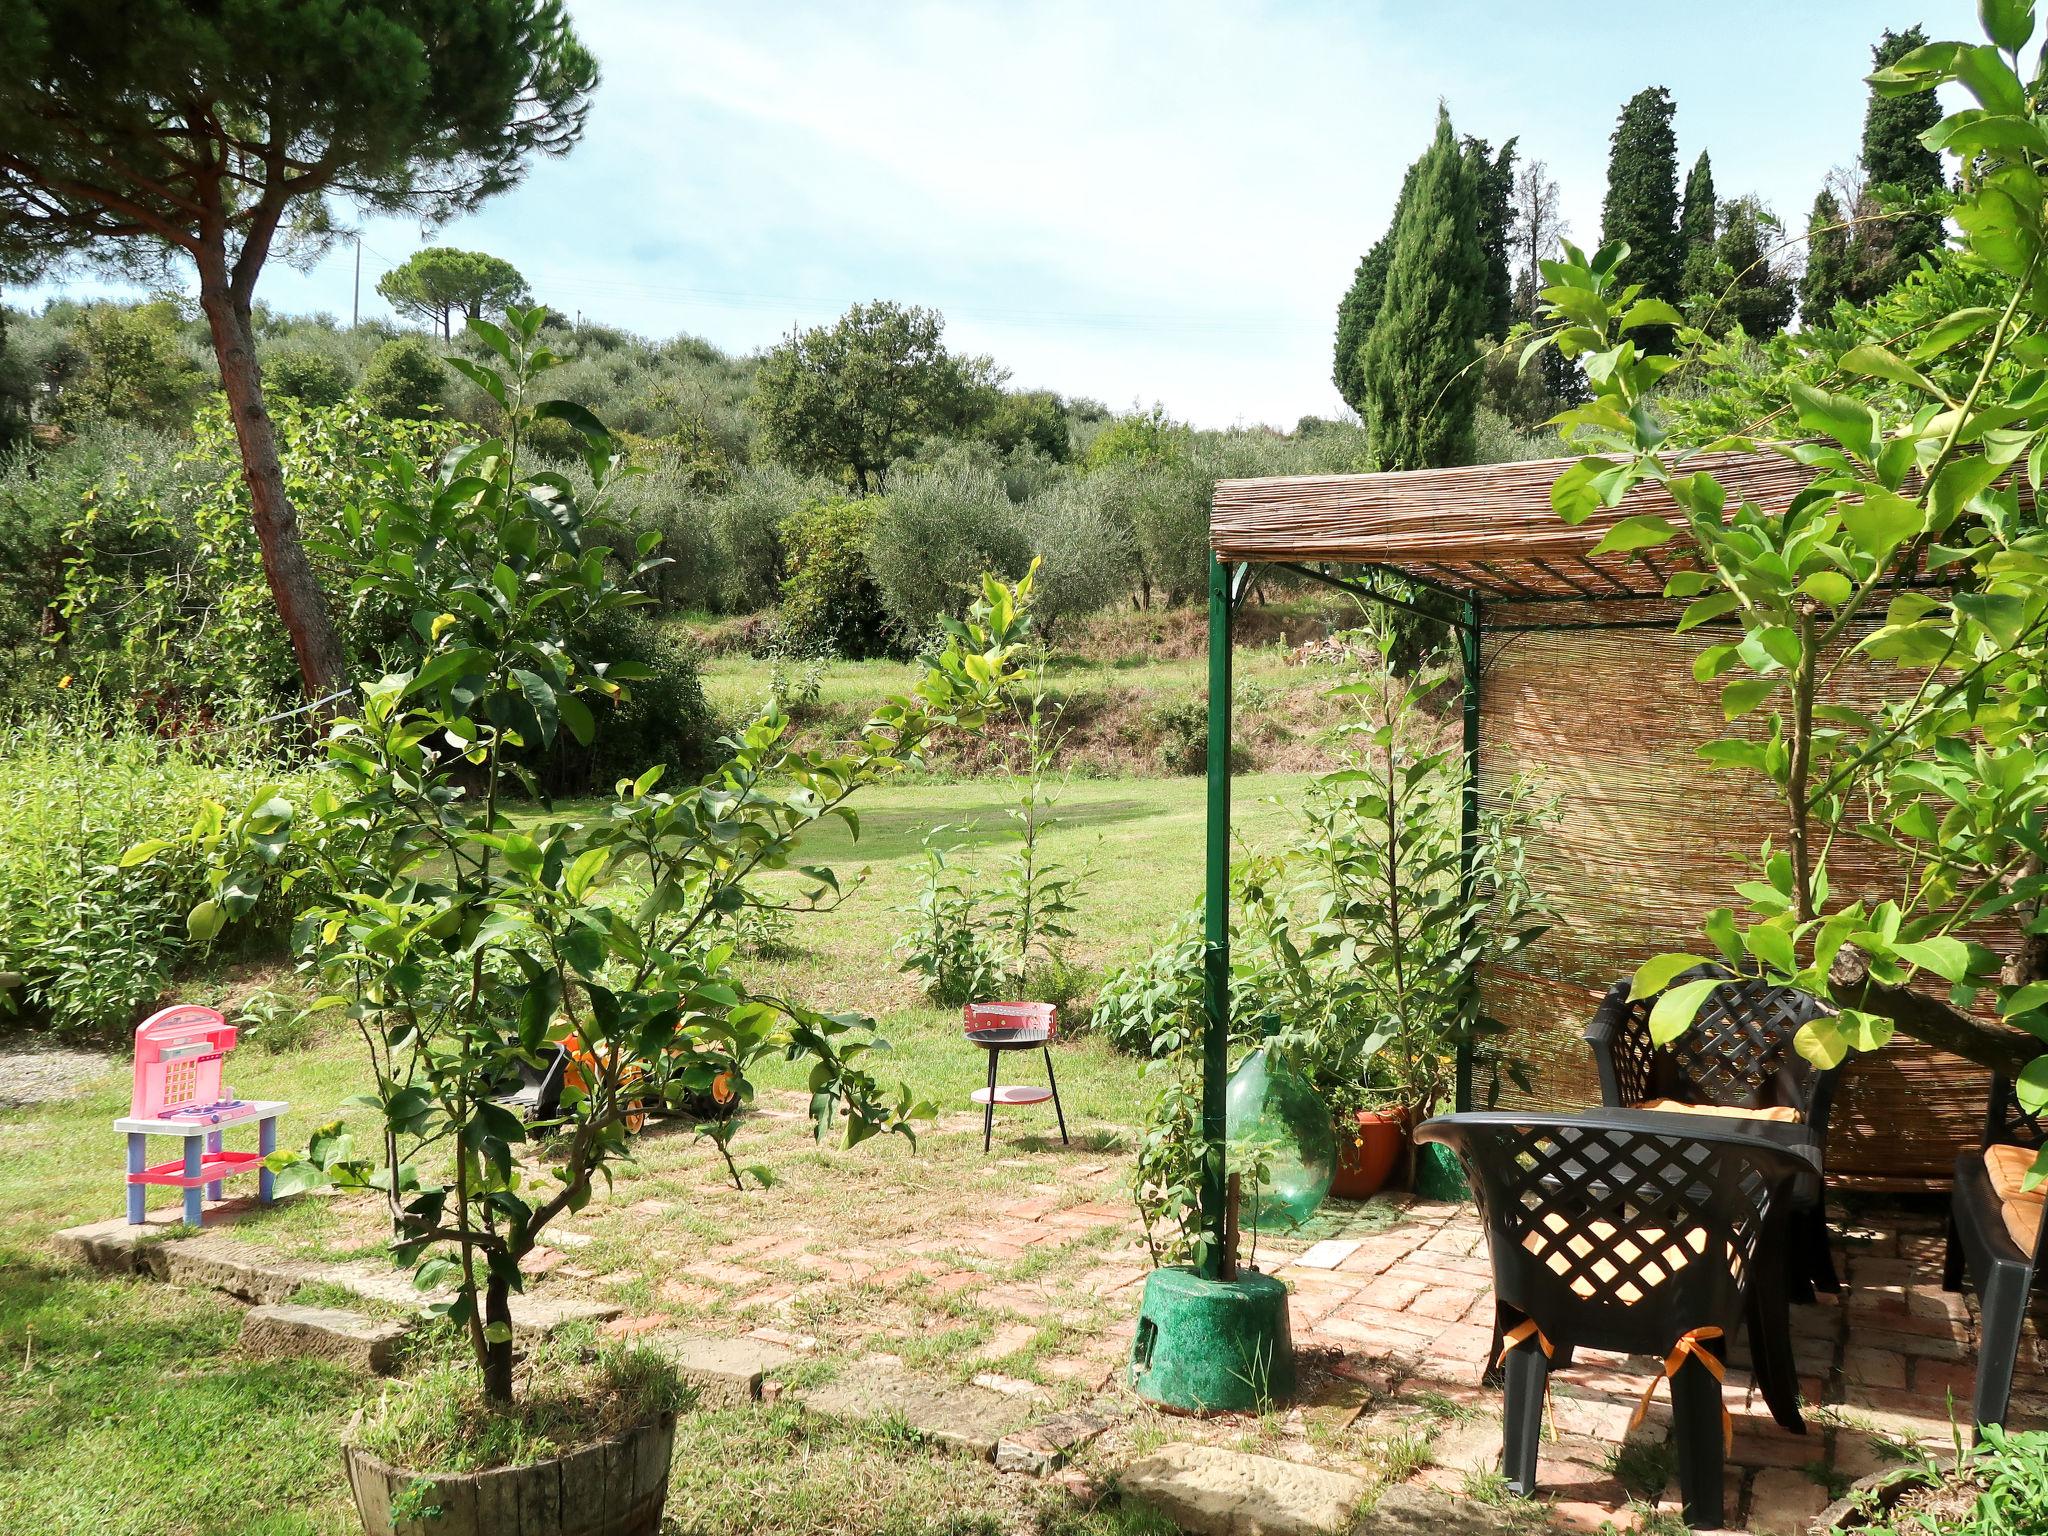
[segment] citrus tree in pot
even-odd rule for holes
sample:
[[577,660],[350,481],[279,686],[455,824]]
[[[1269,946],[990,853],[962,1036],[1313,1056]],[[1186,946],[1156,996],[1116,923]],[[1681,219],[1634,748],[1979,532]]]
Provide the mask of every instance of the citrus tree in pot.
[[[522,1442],[502,1427],[547,1386],[529,1377],[515,1398],[515,1307],[522,1261],[551,1221],[581,1208],[622,1158],[649,1084],[745,1102],[748,1066],[773,1053],[808,1062],[818,1126],[837,1120],[849,1145],[884,1131],[906,1133],[921,1109],[862,1070],[873,1021],[752,993],[733,967],[733,926],[758,907],[830,904],[839,889],[829,869],[806,869],[763,890],[761,875],[792,868],[797,836],[825,816],[859,827],[848,799],[909,763],[933,731],[977,723],[1012,675],[1031,583],[991,583],[913,694],[884,704],[850,744],[800,752],[773,709],[732,741],[730,761],[699,784],[668,790],[651,770],[586,817],[514,824],[506,800],[559,731],[587,741],[635,673],[578,649],[598,613],[644,600],[630,583],[653,567],[651,538],[621,562],[609,545],[604,498],[628,467],[615,441],[586,409],[531,395],[552,361],[538,308],[472,326],[498,364],[454,363],[503,411],[504,435],[452,454],[433,475],[394,459],[328,553],[353,575],[353,599],[405,620],[377,678],[327,731],[328,782],[303,801],[266,792],[243,815],[206,817],[188,836],[210,855],[210,893],[188,920],[201,939],[249,909],[270,881],[312,881],[300,932],[304,960],[359,1031],[370,1060],[382,1147],[360,1150],[340,1123],[314,1135],[304,1155],[280,1159],[280,1190],[331,1184],[380,1191],[390,1206],[394,1255],[466,1341],[475,1392],[472,1446]],[[482,1467],[457,1478],[403,1463],[404,1439],[349,1447],[358,1510],[373,1533],[438,1510],[437,1531],[483,1530],[539,1488],[558,1532],[655,1530],[665,1494],[673,1415],[645,1366],[613,1364],[577,1383],[579,1392],[627,1396],[642,1421],[622,1424],[612,1407],[602,1440],[535,1468]],[[551,1121],[529,1125],[500,1098],[572,1033],[583,1065]],[[551,419],[581,441],[586,477],[522,464],[521,437]]]

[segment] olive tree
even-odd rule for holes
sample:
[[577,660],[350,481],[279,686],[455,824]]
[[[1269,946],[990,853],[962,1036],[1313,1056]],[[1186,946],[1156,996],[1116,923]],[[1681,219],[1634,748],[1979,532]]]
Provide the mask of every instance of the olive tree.
[[285,492],[274,432],[265,408],[251,311],[265,262],[287,240],[315,250],[343,205],[437,221],[470,209],[517,182],[530,155],[563,153],[579,138],[598,71],[557,0],[358,0],[341,7],[258,0],[230,7],[138,0],[114,14],[94,0],[0,0],[0,36],[8,40],[7,68],[0,70],[0,265],[40,274],[78,262],[128,275],[161,275],[189,261],[230,407],[267,579],[309,694],[330,693],[345,667],[341,643]]

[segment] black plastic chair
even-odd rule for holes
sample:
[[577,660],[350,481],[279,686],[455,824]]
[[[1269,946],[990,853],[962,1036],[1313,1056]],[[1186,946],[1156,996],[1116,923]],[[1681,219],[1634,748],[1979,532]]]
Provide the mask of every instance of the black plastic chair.
[[545,1068],[537,1068],[523,1061],[519,1062],[519,1081],[516,1089],[508,1083],[502,1092],[492,1095],[492,1101],[511,1110],[527,1123],[550,1121],[557,1115],[569,1052],[557,1045],[548,1057]]
[[1825,1164],[1829,1118],[1838,1068],[1820,1069],[1797,1052],[1793,1039],[1802,1026],[1835,1010],[1812,995],[1713,966],[1694,968],[1677,981],[1725,975],[1729,981],[1709,994],[1688,1031],[1666,1047],[1653,1043],[1647,1021],[1656,997],[1630,1001],[1631,982],[1615,982],[1600,1004],[1583,1037],[1594,1053],[1605,1106],[1630,1109],[1658,1099],[1731,1109],[1793,1108],[1809,1133],[1820,1171],[1801,1180],[1793,1195],[1805,1264],[1794,1276],[1796,1298],[1810,1301],[1814,1287],[1838,1293],[1842,1286],[1832,1258],[1825,1208]]
[[1981,1336],[1972,1409],[1975,1426],[2004,1423],[2020,1341],[2037,1276],[2048,1258],[2048,1221],[2043,1221],[2031,1248],[2023,1248],[2009,1231],[1987,1166],[1986,1150],[1997,1143],[2038,1150],[2048,1142],[2048,1118],[2034,1116],[2022,1109],[2010,1079],[1994,1073],[1979,1150],[1963,1152],[1956,1161],[1943,1280],[1945,1291],[1960,1291],[1966,1279],[1973,1282],[1980,1300]]
[[1466,1113],[1434,1118],[1417,1128],[1417,1141],[1444,1143],[1460,1158],[1486,1228],[1494,1277],[1495,1343],[1489,1359],[1505,1359],[1505,1474],[1514,1492],[1533,1495],[1548,1373],[1567,1364],[1578,1347],[1654,1355],[1666,1361],[1673,1396],[1678,1473],[1688,1525],[1720,1526],[1725,1448],[1720,1364],[1734,1330],[1747,1323],[1756,1378],[1779,1421],[1803,1434],[1782,1285],[1774,1285],[1795,1180],[1816,1170],[1810,1149],[1782,1144],[1745,1126],[1634,1110],[1598,1110],[1572,1114]]

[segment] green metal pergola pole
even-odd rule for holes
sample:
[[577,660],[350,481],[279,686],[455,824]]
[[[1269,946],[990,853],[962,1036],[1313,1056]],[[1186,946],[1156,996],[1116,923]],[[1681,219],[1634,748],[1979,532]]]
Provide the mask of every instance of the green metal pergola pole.
[[1208,685],[1204,985],[1204,1016],[1202,1050],[1202,1134],[1204,1146],[1201,1203],[1207,1246],[1201,1272],[1211,1280],[1220,1277],[1225,1256],[1226,1196],[1225,1147],[1230,995],[1230,865],[1233,614],[1231,566],[1212,556],[1210,567],[1208,627]]
[[[1460,604],[1458,635],[1462,672],[1462,743],[1464,778],[1462,788],[1460,860],[1461,895],[1466,909],[1460,945],[1469,952],[1474,935],[1477,915],[1473,903],[1480,828],[1480,797],[1479,764],[1480,740],[1481,604],[1469,598]],[[1454,1108],[1462,1113],[1472,1108],[1473,1072],[1472,1043],[1469,1036],[1459,1042],[1456,1061]]]

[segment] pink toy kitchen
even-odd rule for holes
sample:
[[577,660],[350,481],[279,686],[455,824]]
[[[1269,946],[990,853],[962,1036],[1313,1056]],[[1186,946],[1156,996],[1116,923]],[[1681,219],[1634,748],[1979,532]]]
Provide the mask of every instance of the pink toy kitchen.
[[[114,1129],[127,1135],[127,1220],[140,1225],[146,1216],[146,1188],[153,1185],[182,1189],[184,1223],[196,1227],[202,1225],[205,1199],[221,1200],[225,1178],[251,1171],[258,1173],[258,1197],[267,1204],[273,1197],[273,1175],[263,1161],[276,1147],[276,1119],[290,1107],[286,1102],[237,1099],[223,1081],[224,1066],[237,1041],[237,1030],[215,1009],[179,1004],[162,1010],[137,1025],[131,1114],[114,1122]],[[150,1165],[146,1146],[151,1136],[179,1138],[183,1143],[183,1158]],[[226,1129],[254,1125],[259,1143],[254,1151],[229,1151],[223,1146]]]

